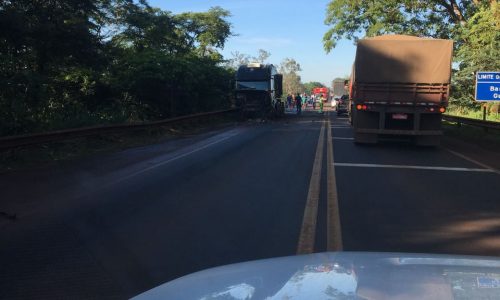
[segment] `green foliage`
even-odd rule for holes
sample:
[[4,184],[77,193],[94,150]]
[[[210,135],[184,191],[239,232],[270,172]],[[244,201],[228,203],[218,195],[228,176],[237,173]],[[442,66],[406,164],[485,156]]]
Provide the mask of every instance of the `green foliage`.
[[180,14],[175,18],[180,24],[184,30],[181,31],[191,49],[197,43],[199,52],[205,57],[209,47],[218,48],[223,48],[226,40],[231,34],[231,26],[225,19],[230,16],[229,12],[219,7],[215,7],[204,13],[194,13],[192,12]]
[[285,58],[281,63],[279,68],[279,72],[283,75],[283,89],[285,94],[292,94],[301,93],[304,91],[304,87],[301,81],[301,77],[298,73],[302,70],[300,64],[292,58]]
[[454,71],[453,82],[453,87],[451,101],[451,106],[460,107],[462,111],[469,110],[478,110],[481,106],[474,99],[475,72],[480,71],[495,71],[500,70],[500,9],[498,4],[495,3],[489,7],[484,6],[460,28],[459,34],[463,40],[462,44],[456,52],[455,60],[459,63],[459,69]]
[[374,1],[352,0],[333,0],[328,4],[325,23],[332,26],[324,35],[324,47],[327,52],[331,51],[336,45],[336,41],[344,38],[357,40],[361,36],[374,36],[388,33],[403,34],[441,38],[453,38],[458,27],[478,10],[474,2],[482,3],[489,1],[473,0],[464,0],[460,1],[450,0],[436,0],[432,1],[420,0],[392,0]]
[[148,6],[147,1],[119,0],[18,0],[0,2],[0,136],[112,122],[157,119],[229,106],[233,75],[231,71],[222,67],[221,55],[216,51],[224,46],[226,40],[231,34],[231,27],[226,19],[230,13],[218,7],[202,13],[187,13],[177,15]]

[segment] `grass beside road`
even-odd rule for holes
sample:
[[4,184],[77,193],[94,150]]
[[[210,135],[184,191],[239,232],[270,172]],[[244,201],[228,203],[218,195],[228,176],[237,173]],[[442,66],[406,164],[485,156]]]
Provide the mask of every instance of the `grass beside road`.
[[4,150],[0,150],[0,172],[6,172],[14,170],[36,168],[45,166],[59,162],[81,158],[97,154],[116,152],[130,148],[160,143],[173,139],[196,134],[234,123],[234,116],[229,115],[225,116],[214,116],[201,120],[195,120],[183,121],[176,124],[146,129],[132,130],[108,134],[78,138],[56,142],[27,146]]
[[[483,120],[483,112],[481,111],[467,111],[461,112],[457,110],[453,110],[451,109],[446,112],[447,115],[463,117],[467,118]],[[487,113],[486,118],[486,120],[500,122],[500,114],[498,113]]]

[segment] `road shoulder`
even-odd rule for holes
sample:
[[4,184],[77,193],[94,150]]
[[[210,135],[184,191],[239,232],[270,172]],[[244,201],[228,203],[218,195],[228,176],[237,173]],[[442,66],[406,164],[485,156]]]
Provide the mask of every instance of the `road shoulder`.
[[469,142],[461,138],[449,136],[443,136],[442,141],[442,147],[449,150],[456,152],[464,156],[469,158],[498,171],[500,170],[500,148],[496,152],[491,149],[486,149],[475,143]]

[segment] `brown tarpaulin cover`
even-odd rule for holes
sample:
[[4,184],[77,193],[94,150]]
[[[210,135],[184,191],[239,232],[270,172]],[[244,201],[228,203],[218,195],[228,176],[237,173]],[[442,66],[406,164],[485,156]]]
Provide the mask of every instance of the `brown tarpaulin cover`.
[[371,83],[449,83],[451,75],[451,67],[453,48],[453,40],[448,40],[423,38],[401,35],[385,35],[383,36],[362,39],[358,42],[354,70],[354,78],[356,82]]

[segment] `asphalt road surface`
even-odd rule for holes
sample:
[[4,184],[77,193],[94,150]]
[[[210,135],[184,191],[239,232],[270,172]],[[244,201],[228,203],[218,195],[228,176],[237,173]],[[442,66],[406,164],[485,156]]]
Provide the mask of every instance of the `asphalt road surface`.
[[306,112],[300,117],[289,115],[285,120],[272,122],[248,122],[197,136],[90,158],[35,170],[0,174],[1,211],[18,214],[16,222],[0,216],[0,299],[30,298],[124,298],[133,296],[177,277],[210,267],[257,259],[325,251],[387,251],[487,255],[500,256],[500,215],[499,194],[500,172],[451,152],[457,149],[415,147],[403,141],[384,142],[373,146],[356,146],[352,140],[352,130],[345,119],[329,113]]

